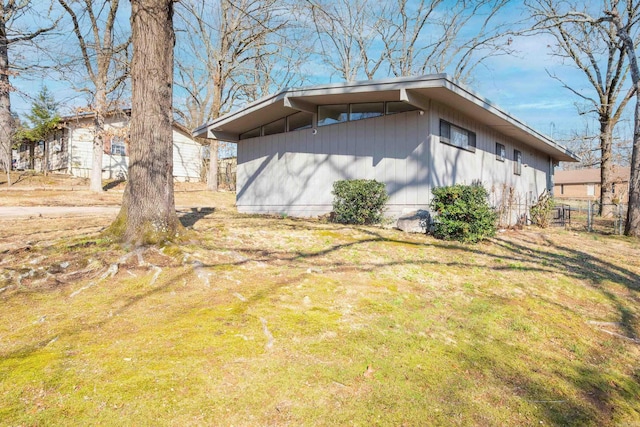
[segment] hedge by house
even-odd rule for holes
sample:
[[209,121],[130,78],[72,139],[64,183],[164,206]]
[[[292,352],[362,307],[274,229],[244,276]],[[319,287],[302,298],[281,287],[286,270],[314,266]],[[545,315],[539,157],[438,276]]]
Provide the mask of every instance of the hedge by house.
[[456,240],[466,242],[476,242],[495,235],[497,215],[489,206],[487,189],[480,185],[452,185],[454,186],[437,187],[432,190],[433,196],[430,206],[435,217],[434,232],[435,237],[446,240]]
[[355,179],[357,180],[341,180],[334,182],[332,195],[334,195],[333,208],[334,214],[333,221],[345,224],[376,224],[381,222],[383,218],[383,213],[385,204],[389,198],[386,189],[385,184],[374,180]]

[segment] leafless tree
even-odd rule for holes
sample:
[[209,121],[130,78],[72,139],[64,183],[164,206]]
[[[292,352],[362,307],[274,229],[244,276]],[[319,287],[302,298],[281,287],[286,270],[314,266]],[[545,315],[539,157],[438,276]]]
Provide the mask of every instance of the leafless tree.
[[43,22],[49,22],[40,28],[32,28],[34,20],[43,18],[38,15],[34,9],[31,0],[0,0],[0,167],[6,171],[7,175],[8,185],[12,185],[10,176],[12,140],[15,129],[14,118],[11,111],[11,103],[10,94],[13,88],[10,82],[11,75],[17,71],[16,63],[10,63],[9,50],[22,44],[30,42],[54,28],[57,21],[52,22],[45,16]]
[[138,244],[157,244],[174,239],[182,227],[176,214],[173,184],[173,146],[172,135],[173,113],[172,105],[173,95],[173,68],[175,36],[173,26],[173,0],[131,0],[131,19],[133,54],[131,65],[132,113],[130,125],[130,159],[129,176],[120,212],[109,230],[123,241]]
[[[614,130],[635,90],[627,81],[628,67],[624,46],[617,34],[617,29],[612,22],[604,22],[600,25],[595,25],[583,16],[601,16],[605,10],[611,10],[620,2],[616,0],[604,0],[596,6],[588,3],[557,0],[532,0],[526,3],[535,22],[533,31],[548,33],[554,37],[555,43],[553,54],[579,69],[587,79],[592,89],[588,92],[582,91],[577,85],[573,85],[554,74],[549,74],[562,83],[565,88],[585,102],[589,106],[587,112],[596,114],[600,125],[599,138],[601,181],[601,191],[600,198],[601,214],[607,214],[614,209],[613,202],[613,140]],[[635,43],[640,42],[636,34]],[[635,21],[634,15],[630,20]]]
[[[303,40],[294,40],[296,33],[290,30],[292,11],[287,3],[276,0],[219,0],[215,2],[203,0],[185,0],[178,11],[180,31],[178,31],[179,57],[177,63],[176,81],[184,96],[177,108],[177,113],[190,129],[222,115],[240,102],[252,101],[299,78],[298,70],[306,52]],[[218,140],[210,140],[210,170],[208,176],[208,189],[217,191]]]
[[636,100],[634,119],[634,129],[631,164],[631,171],[629,187],[629,197],[625,235],[640,237],[640,68],[636,52],[636,44],[637,38],[633,35],[638,33],[640,2],[630,1],[611,4],[612,8],[604,11],[605,16],[598,19],[598,23],[611,23],[615,26],[617,35],[623,44],[625,51],[629,58],[631,77]]
[[[92,168],[90,178],[90,191],[102,192],[102,158],[104,150],[104,136],[105,116],[109,110],[120,106],[115,103],[113,95],[117,94],[128,75],[128,60],[127,55],[130,39],[127,28],[122,34],[118,34],[119,23],[117,19],[120,0],[58,0],[72,22],[71,27],[78,44],[80,68],[88,78],[78,79],[89,84],[76,87],[81,91],[89,94],[92,98],[90,109],[94,116],[94,135],[92,155]],[[67,62],[66,66],[71,66],[76,64]]]
[[473,1],[459,0],[451,2],[440,0],[422,0],[418,1],[400,0],[375,1],[371,0],[306,0],[321,49],[324,61],[343,79],[349,81],[362,77],[373,79],[376,74],[402,76],[447,72],[459,80],[469,80],[474,69],[489,57],[510,51],[509,24],[500,19],[500,13],[508,2],[504,0],[483,0]]
[[388,10],[388,3],[370,0],[306,0],[309,15],[308,20],[312,23],[319,46],[319,51],[323,62],[341,78],[346,81],[355,81],[364,73],[367,79],[372,79],[385,59],[385,51],[381,49],[375,50],[372,45],[384,31],[382,27]]

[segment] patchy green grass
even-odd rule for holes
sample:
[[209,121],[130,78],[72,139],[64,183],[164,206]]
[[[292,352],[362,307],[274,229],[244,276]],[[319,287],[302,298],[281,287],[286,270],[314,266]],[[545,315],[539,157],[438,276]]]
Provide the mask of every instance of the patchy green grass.
[[[3,231],[0,236],[8,248],[0,256],[0,421],[8,425],[417,425],[547,425],[604,426],[640,424],[639,310],[640,242],[626,238],[590,235],[553,230],[504,233],[488,243],[465,245],[373,227],[354,227],[288,218],[239,215],[230,208],[232,201],[226,201],[222,208],[194,214],[187,220],[195,239],[186,245],[130,252],[99,238],[99,229],[109,224],[109,218],[93,219],[90,230],[81,226],[87,219],[77,219],[77,232],[67,223],[65,235],[45,233],[61,224],[34,218],[19,231]],[[38,230],[27,247],[20,236],[28,225]]]

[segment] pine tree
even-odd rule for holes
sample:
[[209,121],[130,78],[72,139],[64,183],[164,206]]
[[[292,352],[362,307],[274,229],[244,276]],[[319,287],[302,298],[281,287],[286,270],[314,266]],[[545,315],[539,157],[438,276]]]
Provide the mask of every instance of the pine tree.
[[54,130],[55,130],[60,120],[57,110],[59,105],[47,87],[43,87],[34,100],[31,107],[30,113],[25,115],[29,123],[29,127],[19,129],[17,136],[17,140],[25,140],[31,142],[37,142],[45,140],[46,136]]

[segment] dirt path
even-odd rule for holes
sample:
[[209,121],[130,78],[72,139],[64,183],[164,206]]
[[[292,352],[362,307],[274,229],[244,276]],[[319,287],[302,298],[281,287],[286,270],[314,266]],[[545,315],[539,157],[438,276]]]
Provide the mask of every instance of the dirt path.
[[83,216],[116,214],[120,208],[119,206],[32,206],[28,207],[24,206],[12,206],[7,207],[0,207],[0,218],[35,217],[72,217]]

